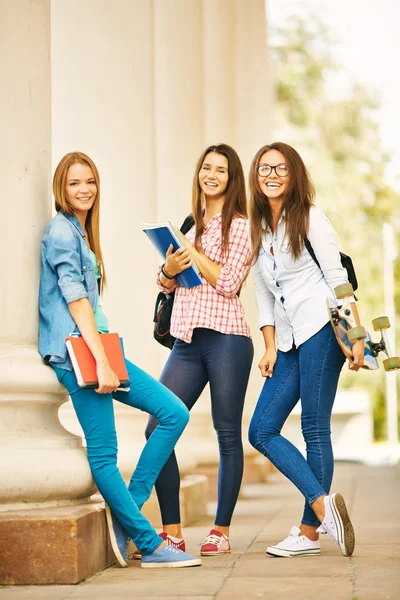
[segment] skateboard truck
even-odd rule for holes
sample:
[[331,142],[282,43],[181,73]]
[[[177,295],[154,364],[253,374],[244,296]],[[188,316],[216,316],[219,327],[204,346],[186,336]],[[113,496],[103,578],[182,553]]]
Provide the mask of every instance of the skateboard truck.
[[335,325],[338,325],[341,319],[345,320],[348,326],[348,331],[347,333],[349,341],[353,343],[356,341],[364,339],[367,337],[367,332],[363,326],[358,326],[356,322],[350,300],[349,299],[353,294],[353,286],[349,283],[338,285],[334,290],[337,298],[345,300],[340,307],[330,309],[335,312],[332,315],[332,319]]
[[390,322],[388,316],[383,316],[377,318],[372,321],[372,324],[374,331],[381,331],[381,340],[378,342],[371,342],[370,344],[372,353],[376,356],[382,351],[386,354],[388,358],[382,361],[386,372],[389,371],[400,369],[400,358],[392,354],[386,330],[390,327]]
[[[335,330],[338,328],[343,328],[343,324],[345,324],[347,339],[352,344],[358,340],[365,339],[368,347],[368,352],[376,359],[380,352],[384,352],[387,356],[383,363],[385,371],[390,371],[400,369],[400,358],[392,354],[386,330],[390,327],[390,322],[387,316],[379,317],[373,320],[372,324],[374,331],[381,331],[381,338],[379,342],[373,342],[364,327],[357,325],[349,297],[353,296],[353,289],[351,283],[347,283],[337,286],[334,290],[337,298],[343,301],[343,305],[336,307],[329,307],[330,317]],[[345,341],[342,336],[342,345]]]

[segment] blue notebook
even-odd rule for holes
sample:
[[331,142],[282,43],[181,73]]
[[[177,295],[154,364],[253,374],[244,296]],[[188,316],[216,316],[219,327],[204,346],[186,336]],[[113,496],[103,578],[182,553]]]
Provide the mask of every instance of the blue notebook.
[[[159,223],[144,223],[143,230],[164,259],[169,246],[172,244],[175,252],[178,248],[185,247],[184,238],[179,230],[173,227],[169,221],[165,222]],[[202,284],[198,267],[194,262],[191,267],[175,276],[180,286],[185,287],[194,287]]]

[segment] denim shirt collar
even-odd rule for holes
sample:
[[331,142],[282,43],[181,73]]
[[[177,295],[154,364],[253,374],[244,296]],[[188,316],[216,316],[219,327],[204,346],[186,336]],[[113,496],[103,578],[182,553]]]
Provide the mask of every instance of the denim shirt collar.
[[85,233],[84,232],[76,215],[67,213],[61,211],[61,214],[69,220],[77,229],[82,237],[86,239]]

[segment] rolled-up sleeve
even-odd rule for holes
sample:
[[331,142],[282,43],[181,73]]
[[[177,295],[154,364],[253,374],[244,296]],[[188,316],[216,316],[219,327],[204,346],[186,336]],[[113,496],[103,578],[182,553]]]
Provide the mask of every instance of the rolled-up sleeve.
[[260,268],[259,262],[257,260],[252,269],[252,273],[254,284],[254,290],[257,308],[259,328],[269,325],[274,327],[275,323],[274,312],[275,298],[271,291],[267,287]]
[[348,283],[348,277],[346,269],[341,265],[340,252],[336,234],[330,221],[321,208],[314,206],[310,212],[310,220],[308,238],[314,251],[325,279],[333,294],[335,287],[344,283]]
[[248,272],[249,268],[248,262],[250,255],[250,246],[249,242],[247,221],[244,219],[234,219],[229,232],[229,250],[227,260],[222,265],[221,270],[215,288],[217,292],[226,298],[234,298],[238,291]]
[[74,235],[70,227],[58,224],[49,233],[48,241],[46,251],[46,260],[52,269],[57,273],[59,286],[63,297],[68,304],[83,298],[88,298],[88,293],[84,284],[84,277],[82,273],[81,258],[79,250],[79,242]]

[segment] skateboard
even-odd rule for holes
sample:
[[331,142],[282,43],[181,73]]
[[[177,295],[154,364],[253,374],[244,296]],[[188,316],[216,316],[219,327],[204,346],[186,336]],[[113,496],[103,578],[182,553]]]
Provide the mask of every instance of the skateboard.
[[371,370],[375,370],[379,368],[377,358],[380,352],[384,352],[387,357],[383,362],[385,371],[392,371],[400,369],[400,357],[392,355],[386,331],[391,326],[388,317],[384,316],[376,318],[372,322],[373,330],[381,332],[381,338],[379,342],[372,341],[369,333],[361,326],[357,326],[349,298],[354,294],[353,289],[350,283],[337,286],[334,290],[337,298],[344,301],[341,306],[332,306],[327,298],[327,305],[329,317],[339,345],[347,358],[352,362],[352,346],[355,341],[363,339],[365,343],[364,350],[364,369]]

